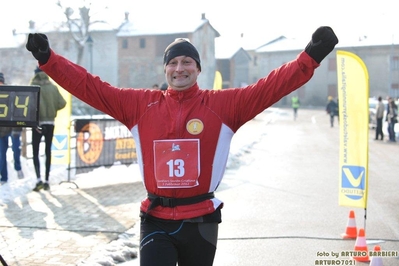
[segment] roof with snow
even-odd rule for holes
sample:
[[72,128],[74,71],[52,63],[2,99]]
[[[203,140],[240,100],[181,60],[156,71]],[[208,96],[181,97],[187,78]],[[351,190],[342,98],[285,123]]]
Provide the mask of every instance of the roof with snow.
[[[345,47],[355,47],[378,46],[383,46],[395,44],[399,43],[399,35],[395,37],[387,34],[382,35],[359,36],[361,37],[354,36],[339,38],[339,42],[336,46],[336,48]],[[288,38],[284,36],[281,36],[257,48],[256,52],[260,53],[265,52],[292,51],[293,50],[303,50],[306,46],[310,40],[305,38]]]
[[[141,24],[137,22],[131,21],[126,21],[121,25],[117,34],[118,37],[129,36],[154,35],[160,35],[180,33],[185,33],[194,32],[200,28],[204,25],[210,22],[206,19],[202,19],[199,23],[197,20],[193,21],[187,21],[184,23],[177,23],[173,21],[166,21],[163,23],[158,24],[156,28],[149,27],[145,24]],[[219,35],[219,33],[216,34]]]
[[[216,58],[225,59],[230,58],[236,54],[241,48],[245,50],[254,50],[259,53],[266,52],[271,52],[300,50],[304,49],[309,41],[309,38],[294,38],[283,36],[279,36],[266,42],[260,35],[257,39],[251,39],[240,36],[239,38],[235,37],[227,37],[221,36],[215,40],[216,54]],[[112,25],[104,21],[97,21],[90,26],[90,31],[109,31],[113,30],[117,31],[117,37],[128,36],[159,35],[194,32],[210,21],[204,17],[200,20],[190,20],[183,23],[177,23],[174,21],[165,21],[157,25],[156,28],[152,28],[144,21],[131,21],[127,19],[118,26]],[[335,47],[354,47],[377,46],[390,45],[399,43],[399,34],[386,33],[382,33],[359,36],[339,36],[339,44]],[[0,48],[15,48],[25,44],[27,32],[35,32],[66,31],[68,30],[64,23],[56,22],[46,22],[45,24],[36,26],[34,30],[27,28],[26,30],[10,32],[0,38]],[[221,35],[214,29],[217,33],[217,37]]]

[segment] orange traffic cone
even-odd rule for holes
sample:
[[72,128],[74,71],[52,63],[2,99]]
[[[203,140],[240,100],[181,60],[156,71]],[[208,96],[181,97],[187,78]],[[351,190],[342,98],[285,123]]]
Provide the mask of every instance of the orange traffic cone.
[[359,231],[356,241],[354,249],[355,251],[355,256],[353,256],[353,259],[360,262],[369,262],[368,250],[366,242],[365,233],[363,228],[362,227]]
[[349,214],[349,218],[347,223],[346,232],[342,234],[341,235],[343,239],[356,239],[357,237],[357,229],[356,224],[355,215],[353,210],[351,210]]
[[376,245],[374,248],[374,253],[377,253],[377,254],[374,254],[372,253],[373,256],[371,256],[370,266],[383,266],[382,260],[381,256],[378,256],[378,253],[381,249],[379,245]]

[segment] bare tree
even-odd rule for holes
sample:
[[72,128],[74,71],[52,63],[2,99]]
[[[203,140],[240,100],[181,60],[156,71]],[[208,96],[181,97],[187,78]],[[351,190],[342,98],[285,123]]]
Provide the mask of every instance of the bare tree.
[[[76,45],[78,53],[76,62],[78,65],[82,65],[83,56],[88,39],[91,38],[90,33],[90,26],[96,23],[103,23],[106,21],[100,20],[92,20],[91,11],[92,11],[91,6],[92,6],[91,1],[83,1],[83,6],[78,8],[80,14],[76,15],[74,9],[70,7],[64,7],[60,0],[56,3],[63,11],[67,21],[66,22],[69,31]],[[72,105],[72,112],[76,115],[81,114],[88,115],[99,114],[100,112],[73,96]]]
[[96,23],[103,23],[106,21],[100,20],[96,20],[92,21],[91,10],[92,12],[91,5],[92,5],[90,0],[87,4],[84,0],[83,2],[83,6],[78,8],[79,14],[76,16],[73,8],[69,7],[64,7],[61,1],[62,0],[58,0],[57,4],[63,11],[67,19],[66,23],[70,33],[77,47],[78,52],[77,59],[77,64],[81,65],[82,62],[85,45],[87,41],[90,37],[90,26]]

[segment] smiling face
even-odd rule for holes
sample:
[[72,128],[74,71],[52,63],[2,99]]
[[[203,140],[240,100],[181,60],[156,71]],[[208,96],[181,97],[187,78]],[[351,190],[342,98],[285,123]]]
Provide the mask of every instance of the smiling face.
[[197,63],[193,58],[186,56],[177,56],[170,60],[165,66],[165,76],[168,83],[171,88],[175,90],[182,91],[189,88],[195,84],[197,80],[197,78],[201,71],[199,69]]

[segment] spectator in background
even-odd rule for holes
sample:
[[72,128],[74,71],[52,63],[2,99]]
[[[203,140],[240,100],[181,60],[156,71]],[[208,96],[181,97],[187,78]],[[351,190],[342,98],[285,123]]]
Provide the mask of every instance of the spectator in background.
[[393,99],[394,98],[389,97],[388,100],[387,112],[386,116],[386,120],[388,123],[388,127],[389,141],[392,142],[396,142],[396,138],[394,128],[396,123],[398,122],[397,119],[398,108]]
[[291,99],[292,106],[293,110],[294,120],[296,120],[297,116],[298,109],[300,105],[300,101],[298,96],[293,96]]
[[20,141],[20,137],[22,128],[0,127],[0,164],[1,184],[7,183],[8,181],[7,157],[7,153],[9,145],[9,138],[12,137],[12,146],[14,162],[14,169],[16,170],[18,178],[21,179],[25,177],[22,171],[20,156],[21,154]]
[[[8,182],[7,156],[7,152],[9,145],[9,136],[12,140],[12,147],[14,163],[14,168],[17,172],[18,178],[23,179],[24,175],[22,171],[20,156],[21,154],[21,144],[20,139],[22,128],[20,127],[0,127],[0,164],[1,184]],[[0,72],[0,86],[5,84],[5,79],[4,74]]]
[[332,96],[328,96],[328,102],[326,108],[327,115],[328,113],[330,117],[330,124],[332,128],[334,125],[334,116],[337,115],[338,115],[338,105],[334,100]]
[[376,133],[375,140],[379,140],[379,136],[381,136],[381,140],[385,139],[384,138],[384,134],[382,129],[383,123],[383,119],[385,111],[385,107],[382,101],[382,97],[380,95],[378,98],[378,102],[376,108]]
[[[37,67],[35,71],[35,75],[31,81],[30,85],[36,85],[40,86],[40,99],[39,122],[39,127],[32,130],[32,141],[33,161],[37,178],[37,183],[33,191],[40,191],[41,189],[48,190],[50,189],[49,182],[49,178],[51,163],[51,149],[54,130],[54,123],[57,112],[66,106],[66,102],[59,91],[56,85],[51,82],[47,74],[42,71]],[[45,163],[45,183],[42,182],[40,170],[39,151],[40,142],[43,136],[45,141],[45,154],[46,158]]]

